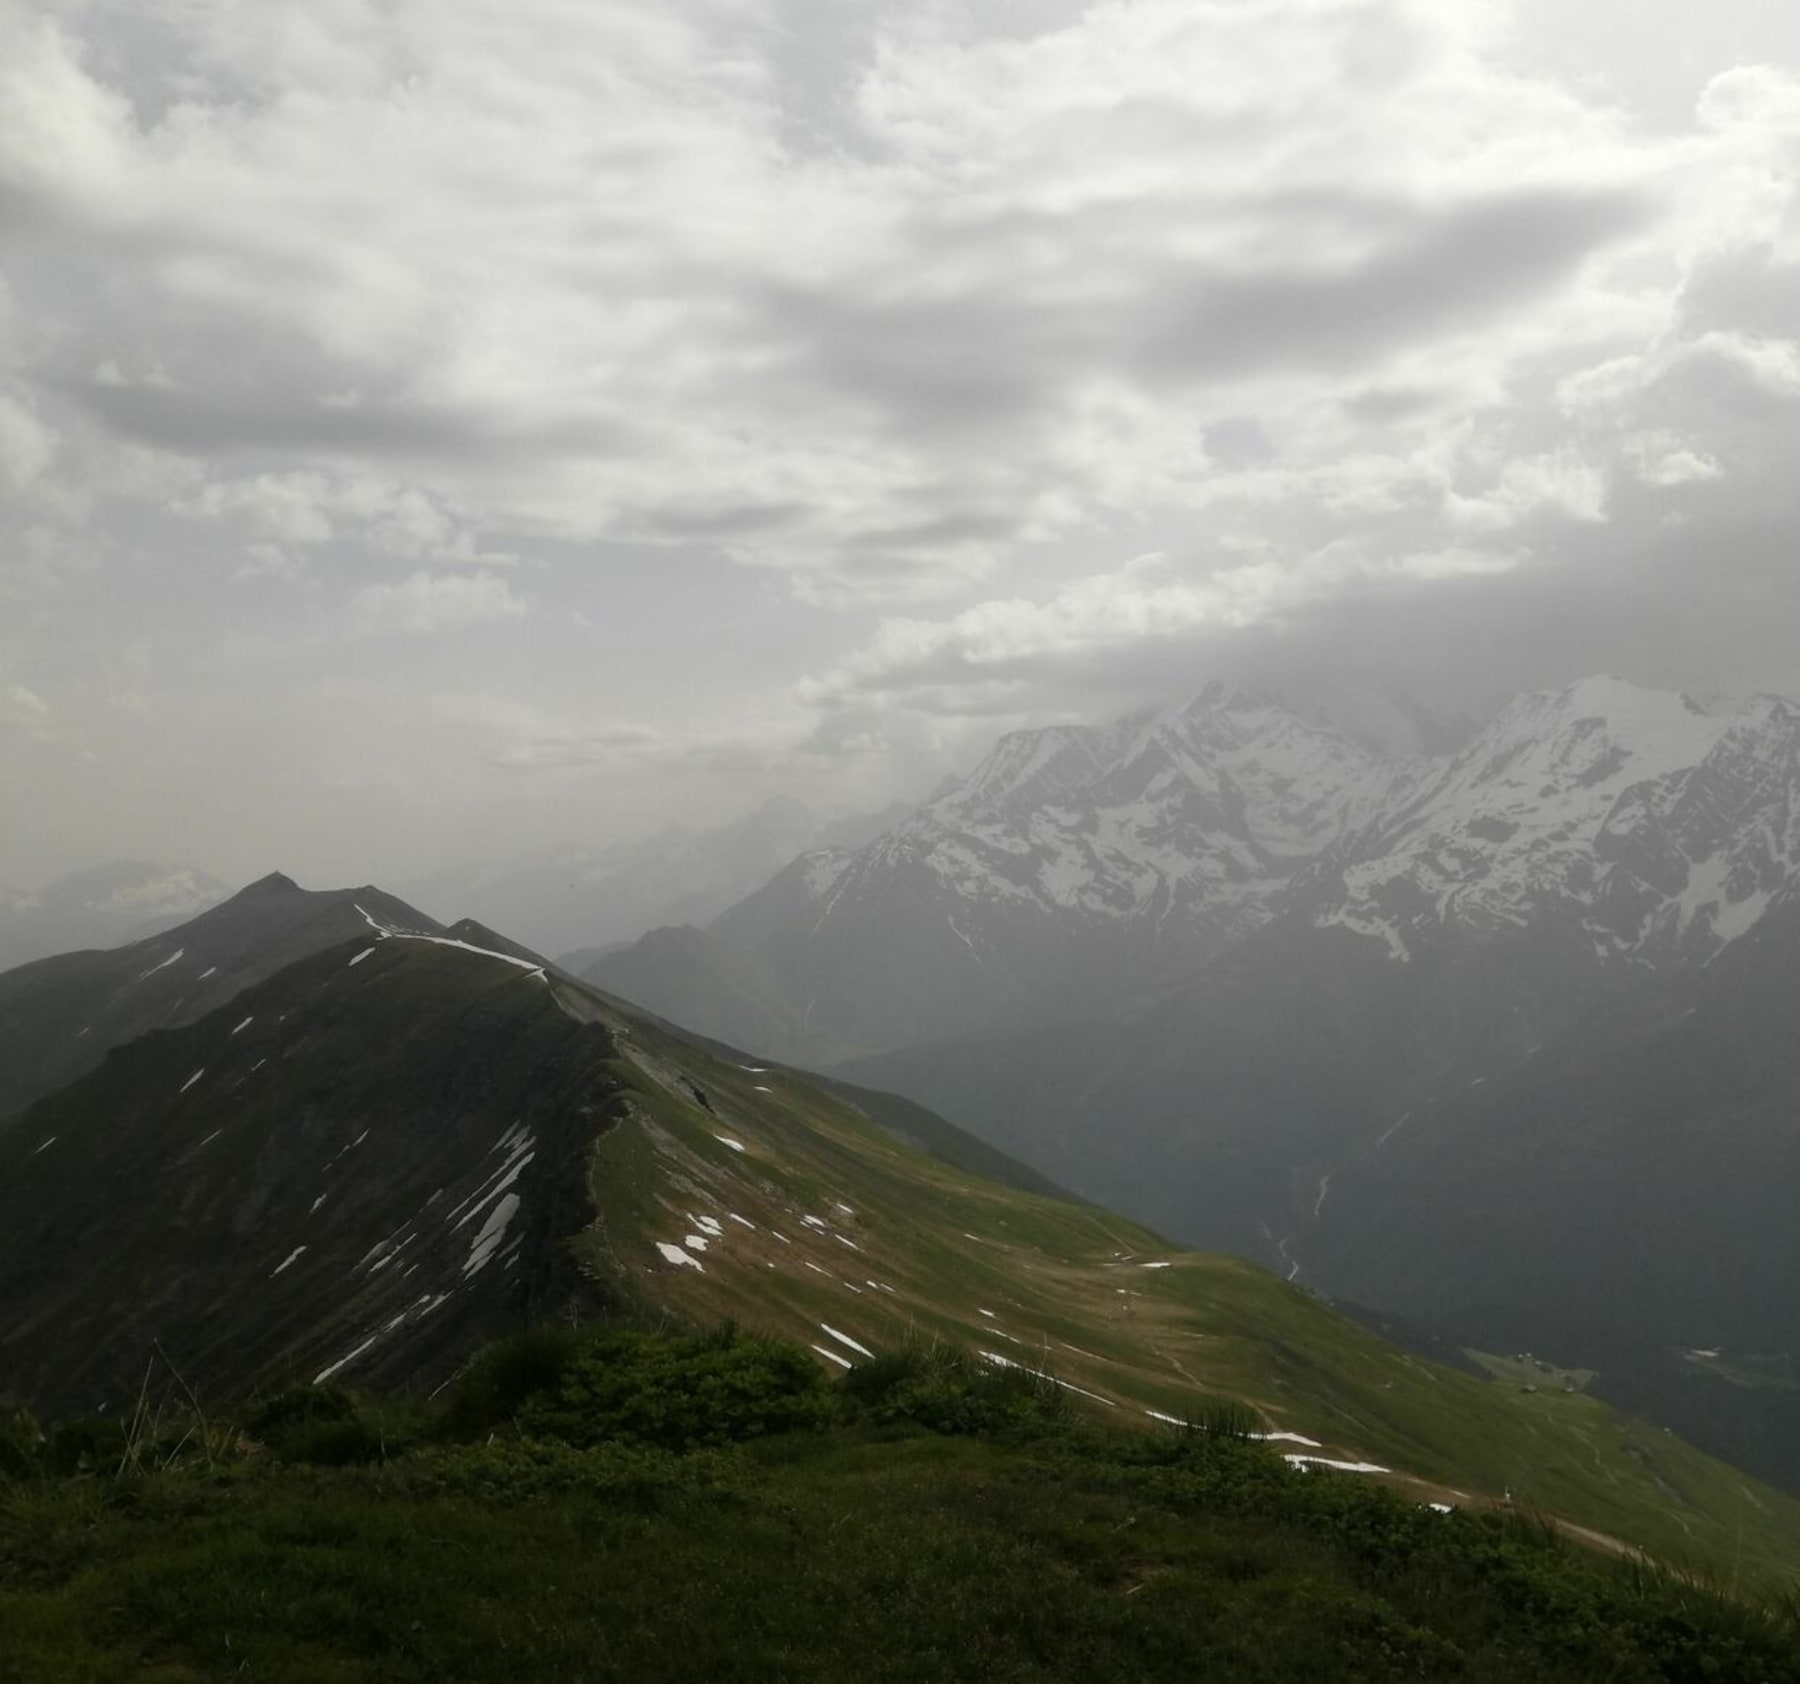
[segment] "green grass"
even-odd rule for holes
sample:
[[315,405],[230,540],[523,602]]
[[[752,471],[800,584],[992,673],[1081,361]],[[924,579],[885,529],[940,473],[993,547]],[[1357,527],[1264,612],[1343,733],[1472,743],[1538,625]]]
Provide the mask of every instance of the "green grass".
[[[34,1684],[253,1678],[280,1684],[701,1679],[712,1681],[1193,1681],[1453,1679],[1784,1684],[1800,1679],[1793,1606],[1757,1606],[1578,1548],[1527,1518],[1490,1513],[1440,1514],[1366,1481],[1294,1470],[1223,1417],[1213,1432],[1099,1428],[1060,1389],[940,1346],[908,1346],[831,1386],[761,1340],[730,1333],[687,1339],[591,1334],[511,1342],[479,1363],[455,1397],[370,1465],[313,1466],[302,1446],[210,1467],[192,1452],[147,1475],[54,1477],[41,1466],[0,1486],[0,1681]],[[725,1444],[674,1451],[668,1410],[724,1365],[769,1404],[814,1399],[809,1427],[782,1433],[768,1409],[739,1410]],[[345,1418],[345,1394],[279,1399],[265,1424]],[[508,1412],[581,1439],[523,1436],[500,1418]]]

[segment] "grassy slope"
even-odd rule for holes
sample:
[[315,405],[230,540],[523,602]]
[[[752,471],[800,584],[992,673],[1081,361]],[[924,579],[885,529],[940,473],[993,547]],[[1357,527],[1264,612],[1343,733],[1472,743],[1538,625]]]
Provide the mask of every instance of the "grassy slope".
[[10,1684],[114,1684],[253,1677],[274,1684],[383,1684],[528,1679],[540,1683],[669,1677],[730,1681],[1151,1681],[1253,1684],[1455,1676],[1479,1684],[1513,1680],[1789,1684],[1800,1676],[1786,1621],[1712,1603],[1681,1583],[1635,1575],[1494,1516],[1439,1516],[1327,1476],[1295,1477],[1241,1443],[1147,1444],[1139,1455],[1120,1440],[984,1442],[851,1427],[684,1457],[613,1444],[585,1453],[506,1440],[470,1450],[422,1451],[381,1467],[332,1470],[274,1464],[0,1490],[0,1681]]
[[[736,1064],[565,987],[565,1009],[599,1015],[623,1035],[626,1118],[597,1145],[593,1176],[601,1220],[583,1241],[591,1267],[633,1283],[645,1306],[664,1304],[695,1324],[724,1317],[854,1357],[823,1330],[826,1324],[876,1351],[912,1337],[940,1337],[1047,1370],[1101,1399],[1105,1417],[1143,1421],[1150,1409],[1181,1417],[1217,1398],[1246,1398],[1276,1427],[1320,1439],[1329,1452],[1378,1462],[1407,1477],[1416,1495],[1536,1507],[1726,1581],[1780,1576],[1800,1569],[1800,1505],[1587,1396],[1476,1381],[1400,1351],[1248,1262],[1174,1251],[1148,1231],[1107,1213],[977,1181],[897,1142],[848,1105],[792,1073]],[[689,1233],[708,1240],[697,1270],[664,1262],[656,1242],[679,1246]]]

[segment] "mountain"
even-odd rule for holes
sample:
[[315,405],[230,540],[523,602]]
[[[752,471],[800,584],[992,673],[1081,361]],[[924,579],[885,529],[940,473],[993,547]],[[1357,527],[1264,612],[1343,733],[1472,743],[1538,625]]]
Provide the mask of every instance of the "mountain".
[[820,1066],[904,1047],[1068,1018],[1131,1016],[1277,922],[1349,930],[1404,963],[1418,946],[1550,932],[1552,946],[1579,944],[1582,978],[1700,962],[1751,927],[1786,886],[1796,853],[1796,707],[1775,697],[1719,708],[1605,677],[1519,698],[1459,751],[1421,758],[1384,755],[1299,718],[1269,698],[1213,685],[1184,707],[1099,728],[1064,726],[1006,736],[972,775],[861,849],[808,852],[701,931],[659,932],[583,964],[583,975],[683,1022]]
[[424,933],[443,933],[440,925],[378,889],[308,892],[275,872],[174,930],[115,949],[61,954],[0,974],[0,1132],[10,1114],[97,1065],[106,1053],[148,1031],[194,1021],[299,958],[367,932],[372,919]]
[[[1668,1375],[1689,1349],[1735,1348],[1777,1378],[1730,1395],[1723,1384],[1683,1388],[1678,1418],[1706,1418],[1735,1453],[1791,1435],[1800,1420],[1784,1375],[1800,1348],[1800,1329],[1783,1294],[1746,1292],[1744,1281],[1785,1278],[1800,1261],[1770,1192],[1800,1174],[1800,1148],[1782,1122],[1791,1079],[1781,1009],[1800,974],[1793,875],[1800,794],[1800,709],[1775,697],[1715,709],[1605,679],[1519,699],[1459,753],[1398,768],[1370,818],[1291,879],[1272,918],[1186,982],[1116,1022],[1069,1021],[918,1045],[841,1066],[854,1079],[900,1089],[1084,1193],[1195,1242],[1261,1258],[1328,1291],[1448,1328],[1501,1324],[1595,1366],[1606,1351],[1622,1394],[1645,1403],[1672,1397]],[[1759,1460],[1762,1471],[1800,1484],[1792,1454]]]
[[707,921],[764,883],[798,853],[820,846],[858,846],[903,815],[905,808],[826,821],[792,798],[775,797],[730,824],[703,832],[673,825],[646,839],[604,847],[567,845],[516,858],[445,869],[399,886],[404,898],[419,905],[457,908],[546,952],[558,955],[630,941],[653,927]]
[[[1344,737],[1307,725],[1267,698],[1214,685],[1185,707],[1096,728],[1067,726],[1007,735],[969,777],[861,849],[813,851],[684,943],[688,976],[670,962],[669,942],[651,938],[588,965],[589,978],[695,1027],[818,1062],[973,1030],[1009,1027],[1064,1013],[1109,1012],[1204,964],[1269,921],[1293,875],[1370,822],[1406,763],[1389,763]],[[718,982],[747,960],[766,983],[749,1013]]]
[[409,930],[371,913],[350,940],[300,957],[194,1023],[143,1034],[26,1114],[0,1141],[0,1365],[17,1395],[49,1411],[129,1405],[150,1366],[217,1400],[305,1381],[432,1387],[493,1332],[576,1315],[702,1327],[723,1318],[808,1343],[833,1372],[920,1338],[953,1340],[987,1363],[1045,1370],[1111,1421],[1179,1418],[1221,1397],[1244,1400],[1289,1455],[1349,1465],[1422,1501],[1483,1505],[1505,1493],[1657,1552],[1767,1573],[1800,1562],[1800,1506],[1583,1395],[1484,1382],[1402,1353],[1298,1289],[1243,1261],[1185,1253],[1110,1213],[959,1167],[959,1156],[1005,1175],[1005,1163],[914,1108],[705,1045],[461,924],[445,934]]
[[0,887],[0,971],[43,957],[82,948],[112,947],[144,938],[183,921],[225,897],[226,887],[196,869],[122,860],[64,875],[32,893]]

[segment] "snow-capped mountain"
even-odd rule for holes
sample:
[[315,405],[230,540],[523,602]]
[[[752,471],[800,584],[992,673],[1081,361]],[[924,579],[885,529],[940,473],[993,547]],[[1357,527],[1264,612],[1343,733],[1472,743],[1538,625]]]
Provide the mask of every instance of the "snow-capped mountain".
[[1340,925],[1386,943],[1392,957],[1402,961],[1435,932],[1454,930],[1478,936],[1539,925],[1549,918],[1576,917],[1603,963],[1704,960],[1749,930],[1787,884],[1795,860],[1800,789],[1800,709],[1771,696],[1709,709],[1684,696],[1601,676],[1555,691],[1520,696],[1461,753],[1400,770],[1383,810],[1295,886],[1293,899],[1318,925]]
[[[971,775],[867,846],[806,854],[674,953],[667,938],[602,959],[591,976],[682,1021],[783,1054],[823,1062],[871,1050],[1127,1007],[1198,972],[1278,919],[1352,932],[1398,963],[1440,939],[1477,943],[1510,931],[1556,929],[1582,944],[1584,968],[1699,963],[1748,930],[1784,890],[1800,850],[1800,711],[1775,697],[1714,705],[1603,676],[1517,699],[1459,751],[1429,758],[1388,757],[1301,719],[1270,698],[1214,685],[1180,708],[1097,727],[1059,726],[1007,735]],[[740,1010],[752,971],[759,981],[754,1022]],[[771,1030],[771,1000],[786,1030]]]
[[[709,964],[698,943],[685,944],[691,987],[672,972],[666,939],[602,959],[588,972],[596,981],[695,1026],[767,1045],[767,992],[786,1002],[792,1032],[778,1050],[817,1058],[1070,1012],[1105,1011],[1228,948],[1268,921],[1293,873],[1369,823],[1402,768],[1335,734],[1307,725],[1267,698],[1214,686],[1183,707],[1099,727],[1059,726],[1005,736],[969,777],[863,848],[808,853],[710,927],[719,947]],[[751,959],[766,972],[760,1018],[753,1025],[734,1009],[744,990],[721,979]]]

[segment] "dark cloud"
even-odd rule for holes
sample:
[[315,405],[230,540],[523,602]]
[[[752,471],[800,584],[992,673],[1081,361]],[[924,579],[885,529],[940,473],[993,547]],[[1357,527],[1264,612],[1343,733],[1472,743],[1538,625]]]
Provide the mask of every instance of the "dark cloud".
[[1628,194],[1560,193],[1537,189],[1419,216],[1414,226],[1360,260],[1322,270],[1268,268],[1223,275],[1209,268],[1170,272],[1160,290],[1170,301],[1146,311],[1147,324],[1131,357],[1139,378],[1152,382],[1192,382],[1274,368],[1341,369],[1376,362],[1399,347],[1426,343],[1445,333],[1466,330],[1528,302],[1562,279],[1596,248],[1640,228],[1652,213],[1645,201]]
[[510,427],[493,415],[395,400],[330,403],[302,391],[284,391],[273,385],[253,385],[244,390],[199,392],[180,388],[88,380],[59,382],[56,388],[110,431],[134,442],[184,455],[208,458],[246,452],[391,459],[492,459],[552,452],[618,456],[636,446],[630,429],[611,421],[559,418]]

